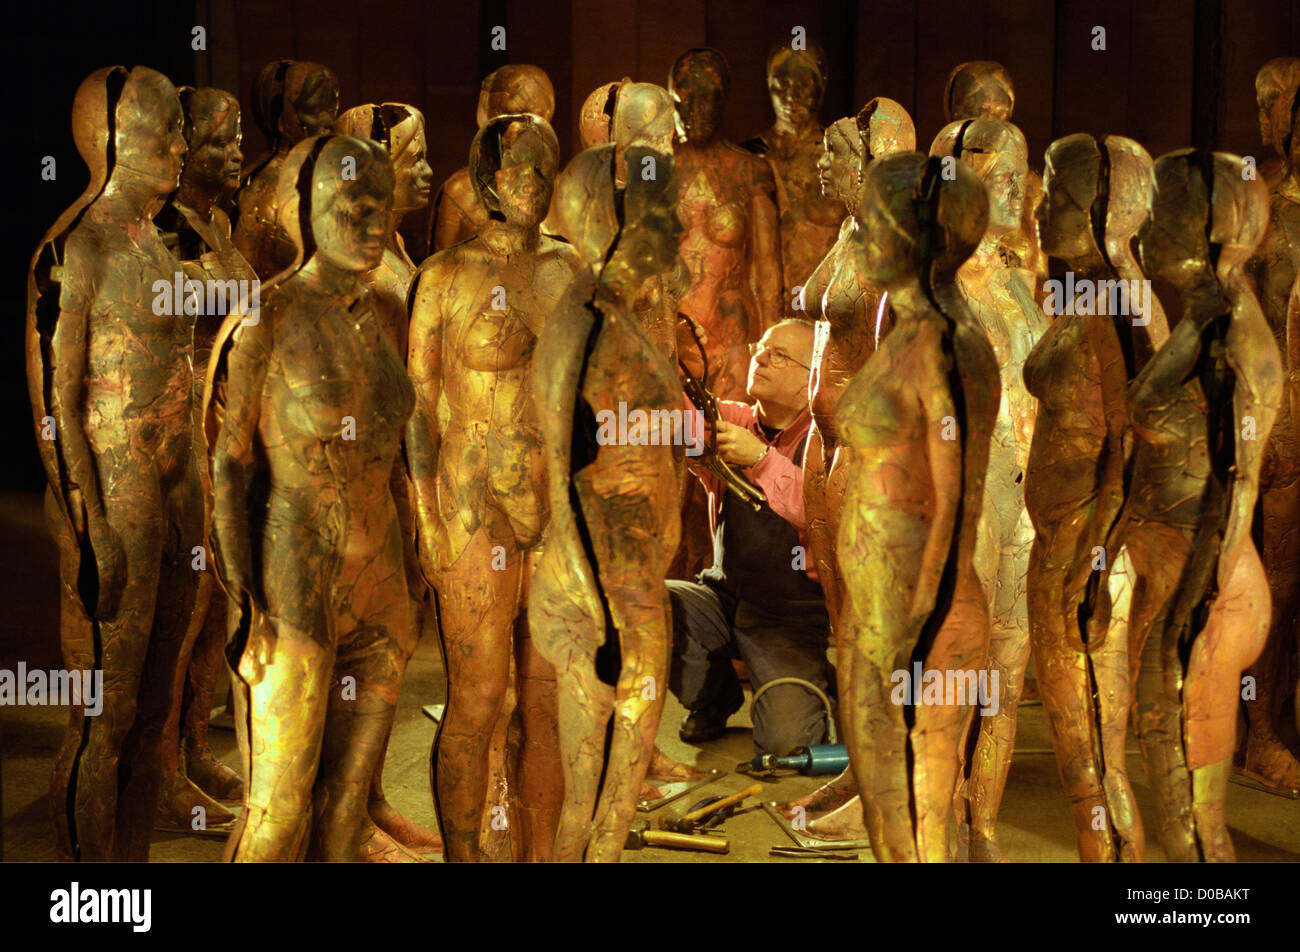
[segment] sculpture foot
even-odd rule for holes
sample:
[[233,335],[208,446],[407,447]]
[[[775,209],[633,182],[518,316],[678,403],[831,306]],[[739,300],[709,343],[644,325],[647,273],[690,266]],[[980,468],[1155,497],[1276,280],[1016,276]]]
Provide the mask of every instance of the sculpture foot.
[[1242,773],[1259,783],[1282,793],[1293,794],[1300,792],[1300,763],[1280,739],[1272,735],[1264,736],[1255,730],[1248,734]]
[[244,784],[239,774],[216,758],[210,750],[196,751],[186,751],[186,771],[190,779],[202,790],[215,800],[234,803],[242,802],[244,795]]
[[968,862],[994,863],[1007,863],[1011,861],[999,845],[995,835],[985,835],[972,832],[969,838],[969,847]]
[[836,809],[808,823],[807,828],[808,834],[819,839],[830,841],[864,839],[868,834],[862,812],[861,798],[855,794],[852,798]]
[[794,819],[801,807],[805,814],[815,814],[826,813],[838,809],[857,796],[856,786],[850,770],[845,770],[834,778],[812,792],[802,797],[779,804],[776,808],[780,814],[789,819]]
[[200,835],[225,836],[233,829],[236,818],[234,814],[205,793],[189,779],[179,774],[172,774],[163,778],[154,825],[156,829],[172,832],[190,833]]
[[440,835],[435,831],[426,828],[399,812],[385,800],[370,801],[368,811],[371,819],[378,828],[402,846],[418,854],[443,852],[443,843]]
[[362,832],[363,838],[359,852],[359,859],[364,862],[387,863],[421,863],[430,861],[409,850],[381,829],[373,822],[367,819]]
[[[706,772],[697,769],[687,764],[675,760],[666,754],[656,744],[651,762],[647,771],[647,779],[663,783],[698,780],[706,776]],[[653,797],[642,797],[642,799],[653,799]]]

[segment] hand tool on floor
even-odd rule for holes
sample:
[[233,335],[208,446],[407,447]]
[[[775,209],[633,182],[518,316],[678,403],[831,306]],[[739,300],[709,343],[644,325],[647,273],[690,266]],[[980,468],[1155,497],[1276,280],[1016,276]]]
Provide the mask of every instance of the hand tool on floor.
[[858,852],[846,852],[796,846],[787,847],[779,846],[772,846],[769,851],[769,856],[785,858],[811,858],[825,860],[839,860],[856,861],[860,858]]
[[716,768],[709,771],[705,777],[691,781],[676,781],[654,785],[673,791],[655,799],[639,801],[637,805],[638,812],[651,812],[671,802],[700,787],[725,776],[725,771]]
[[771,774],[778,770],[793,770],[805,775],[839,774],[850,765],[846,746],[841,744],[830,744],[796,748],[786,755],[763,754],[738,765],[736,771],[743,774]]
[[658,824],[660,829],[675,831],[685,834],[692,834],[698,827],[699,822],[709,815],[727,807],[740,803],[749,796],[755,796],[762,793],[762,784],[756,783],[741,791],[717,800],[682,816],[671,813],[660,816]]
[[[736,808],[736,803],[715,810],[709,813],[696,823],[694,832],[703,832],[720,827],[724,821],[734,815]],[[694,812],[724,799],[719,795],[715,795],[696,802],[689,807],[688,812]]]
[[851,851],[863,849],[871,850],[869,839],[839,841],[819,839],[795,829],[791,823],[778,812],[774,803],[764,802],[762,806],[764,810],[790,839],[798,846],[808,850],[820,852],[831,851]]
[[648,821],[640,821],[630,826],[624,849],[637,850],[648,848],[660,848],[726,854],[729,850],[729,841],[722,837],[699,835],[689,835],[673,832],[650,830]]

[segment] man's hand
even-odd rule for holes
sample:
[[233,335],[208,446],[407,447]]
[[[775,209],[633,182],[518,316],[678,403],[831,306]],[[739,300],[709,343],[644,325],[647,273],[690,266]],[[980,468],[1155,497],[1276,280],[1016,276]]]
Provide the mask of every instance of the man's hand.
[[746,428],[719,419],[716,424],[717,434],[716,446],[718,455],[729,465],[744,467],[752,466],[759,461],[770,447]]

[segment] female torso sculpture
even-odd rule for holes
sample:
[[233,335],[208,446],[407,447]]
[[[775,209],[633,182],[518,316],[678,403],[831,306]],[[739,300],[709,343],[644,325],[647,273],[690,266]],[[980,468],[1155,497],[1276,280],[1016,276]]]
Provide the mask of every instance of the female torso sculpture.
[[[675,369],[641,327],[632,306],[648,279],[675,267],[679,229],[671,156],[634,145],[626,154],[633,169],[651,157],[657,166],[654,178],[629,177],[618,244],[596,278],[588,274],[576,284],[559,319],[549,321],[538,344],[534,386],[547,455],[552,521],[551,539],[532,582],[529,621],[540,651],[557,669],[565,796],[554,859],[616,861],[623,847],[642,781],[651,763],[667,677],[671,638],[665,577],[679,538],[679,460],[684,430],[659,432],[650,445],[606,438],[608,425],[596,429],[597,418],[625,406],[630,413],[645,412],[656,429],[658,413],[681,413],[685,402]],[[612,746],[605,742],[612,714]]]
[[697,378],[707,375],[711,391],[721,399],[744,399],[749,345],[783,314],[778,218],[774,175],[766,162],[720,138],[719,131],[730,78],[726,60],[714,49],[693,49],[679,57],[671,70],[669,88],[676,104],[678,139],[675,152],[678,178],[678,214],[684,228],[680,253],[691,275],[691,285],[679,304],[680,310],[705,330],[707,368],[701,368],[691,352],[685,352],[688,365]]
[[1129,628],[1131,658],[1140,658],[1135,722],[1159,812],[1161,840],[1167,860],[1231,860],[1234,855],[1224,816],[1243,669],[1258,656],[1268,630],[1269,590],[1250,531],[1264,450],[1283,392],[1279,351],[1241,270],[1265,228],[1266,190],[1262,182],[1242,176],[1243,160],[1231,155],[1183,150],[1157,159],[1151,218],[1138,237],[1146,273],[1170,283],[1180,295],[1184,315],[1135,381],[1129,395],[1135,441],[1130,492],[1106,551],[1126,547],[1140,583],[1134,593]]
[[[1255,696],[1246,702],[1248,725],[1243,765],[1247,776],[1274,789],[1300,791],[1300,750],[1294,746],[1300,719],[1294,727],[1283,722],[1295,715],[1284,702],[1297,683],[1297,644],[1300,640],[1300,534],[1294,530],[1300,515],[1300,423],[1292,412],[1292,398],[1283,401],[1268,442],[1260,478],[1261,501],[1258,522],[1260,554],[1270,585],[1274,616],[1266,649],[1248,672],[1255,680]],[[1273,95],[1268,124],[1274,150],[1283,160],[1270,190],[1269,224],[1255,254],[1247,267],[1257,299],[1282,354],[1288,349],[1288,302],[1300,271],[1300,136],[1296,136],[1298,103],[1296,80],[1300,75],[1296,60],[1275,66],[1275,82],[1283,87]],[[1300,390],[1292,361],[1286,388],[1293,398]]]
[[79,87],[73,106],[73,136],[91,174],[87,190],[52,226],[33,258],[28,283],[27,348],[28,380],[39,446],[49,484],[45,509],[60,553],[61,637],[64,664],[70,671],[103,671],[101,710],[95,715],[75,705],[54,768],[50,800],[59,854],[65,859],[146,861],[159,788],[161,738],[170,707],[172,677],[197,586],[187,555],[202,533],[190,445],[193,317],[156,304],[171,297],[179,265],[166,250],[151,220],[178,184],[185,152],[181,107],[172,83],[152,69],[115,67],[94,73]]
[[[237,98],[221,89],[181,89],[188,149],[179,189],[156,219],[160,228],[173,235],[185,278],[198,282],[197,314],[194,330],[193,441],[199,473],[207,468],[208,448],[203,435],[201,408],[203,384],[214,340],[229,310],[255,304],[259,289],[256,274],[232,244],[230,219],[220,205],[238,186],[242,159],[240,113]],[[202,807],[203,830],[228,832],[235,817],[216,800],[239,802],[243,796],[242,778],[216,759],[208,745],[207,732],[215,684],[219,675],[226,624],[224,599],[214,593],[213,567],[205,563],[192,622],[180,655],[172,709],[163,748],[163,791],[157,824],[192,831],[198,805]],[[182,768],[180,744],[186,749]]]
[[[948,837],[958,765],[958,741],[969,719],[973,697],[925,704],[913,665],[940,672],[974,672],[982,665],[988,638],[988,615],[973,559],[989,447],[998,401],[995,357],[980,327],[970,315],[956,284],[956,271],[984,234],[988,211],[985,190],[974,174],[959,164],[946,182],[938,160],[907,152],[873,162],[866,172],[863,224],[868,245],[867,276],[889,293],[897,323],[843,395],[835,415],[851,461],[839,540],[840,568],[845,580],[846,599],[837,640],[840,705],[848,748],[875,854],[879,860],[943,861],[949,858]],[[899,673],[914,681],[911,698],[898,683]]]
[[338,112],[339,94],[337,79],[331,70],[321,64],[303,61],[283,60],[267,64],[260,73],[253,91],[255,115],[268,139],[270,154],[255,162],[244,176],[240,189],[235,198],[237,215],[233,238],[234,244],[262,280],[269,280],[294,263],[295,250],[292,241],[278,220],[279,172],[288,154],[296,143],[306,138],[330,132]]
[[[1077,286],[1100,286],[1095,307],[1064,306],[1058,294],[1049,298],[1052,323],[1024,363],[1026,388],[1040,401],[1026,475],[1025,504],[1036,530],[1028,571],[1030,633],[1037,677],[1073,816],[1081,857],[1086,861],[1141,861],[1144,847],[1142,824],[1127,777],[1125,747],[1131,691],[1125,632],[1101,630],[1097,638],[1090,637],[1086,619],[1107,611],[1097,572],[1120,553],[1105,551],[1106,538],[1118,515],[1127,488],[1124,473],[1128,426],[1127,386],[1168,333],[1163,314],[1140,313],[1145,282],[1129,250],[1132,237],[1150,213],[1151,159],[1133,139],[1076,134],[1053,142],[1046,153],[1045,194],[1038,213],[1044,252],[1065,261]],[[976,847],[988,858],[1002,857],[989,829]],[[1126,281],[1123,297],[1110,295],[1099,282]]]
[[[537,116],[517,115],[494,118],[479,131],[471,150],[469,173],[491,219],[479,236],[434,256],[422,265],[414,290],[409,364],[419,403],[407,435],[409,463],[417,497],[422,562],[437,588],[448,680],[448,703],[435,746],[435,795],[448,860],[469,860],[482,856],[477,834],[487,785],[489,740],[502,710],[512,653],[517,653],[523,744],[517,777],[525,853],[531,858],[546,858],[553,840],[563,785],[555,755],[554,675],[526,637],[512,638],[548,519],[544,449],[531,397],[531,369],[536,339],[582,264],[570,245],[540,234],[556,172],[558,146],[549,125]],[[450,415],[443,426],[438,417],[438,401],[445,398]]]
[[[480,129],[489,121],[504,115],[525,114],[537,115],[549,123],[554,116],[555,96],[550,78],[540,67],[521,64],[509,64],[494,71],[482,81],[477,105],[476,120]],[[434,200],[430,224],[428,251],[430,255],[477,235],[490,219],[479,201],[467,167],[463,167],[452,174],[441,186]]]
[[784,299],[792,302],[798,290],[834,245],[844,213],[843,203],[825,195],[820,187],[818,165],[823,149],[823,130],[817,116],[825,92],[827,73],[824,55],[814,44],[799,51],[784,43],[773,50],[767,59],[767,86],[775,117],[774,125],[761,134],[741,144],[743,148],[766,159],[775,177]]
[[997,355],[1003,396],[990,454],[981,537],[976,559],[992,615],[990,665],[999,675],[1000,700],[995,713],[977,719],[969,746],[963,791],[959,791],[970,829],[973,856],[994,839],[993,831],[1013,749],[1018,705],[1029,655],[1026,578],[1034,531],[1024,507],[1023,478],[1033,432],[1035,401],[1025,388],[1022,372],[1024,361],[1047,325],[1014,254],[1002,240],[1019,229],[1022,220],[1027,153],[1024,137],[1014,125],[996,120],[976,119],[953,123],[941,130],[931,148],[931,155],[950,156],[973,166],[989,190],[989,230],[959,274],[960,285]]
[[390,338],[382,300],[360,281],[379,262],[391,211],[393,175],[386,153],[373,143],[339,135],[306,139],[292,149],[281,168],[280,223],[297,248],[292,268],[266,290],[257,322],[237,313],[228,318],[210,368],[205,418],[211,428],[219,401],[225,405],[213,452],[214,529],[220,574],[233,608],[228,656],[236,670],[236,717],[248,778],[245,808],[226,847],[226,857],[238,861],[360,858],[380,834],[365,816],[366,795],[393,716],[397,693],[385,679],[410,623],[400,533],[390,486],[392,467],[414,399],[400,357]]

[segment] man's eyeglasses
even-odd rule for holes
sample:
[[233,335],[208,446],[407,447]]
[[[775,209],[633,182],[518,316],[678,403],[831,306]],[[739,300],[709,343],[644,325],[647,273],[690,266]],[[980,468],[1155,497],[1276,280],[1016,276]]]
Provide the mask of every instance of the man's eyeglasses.
[[811,370],[810,366],[804,364],[796,360],[781,350],[770,349],[760,342],[748,344],[749,353],[751,357],[756,358],[761,354],[767,354],[770,365],[774,368],[781,369],[792,364],[806,370]]

